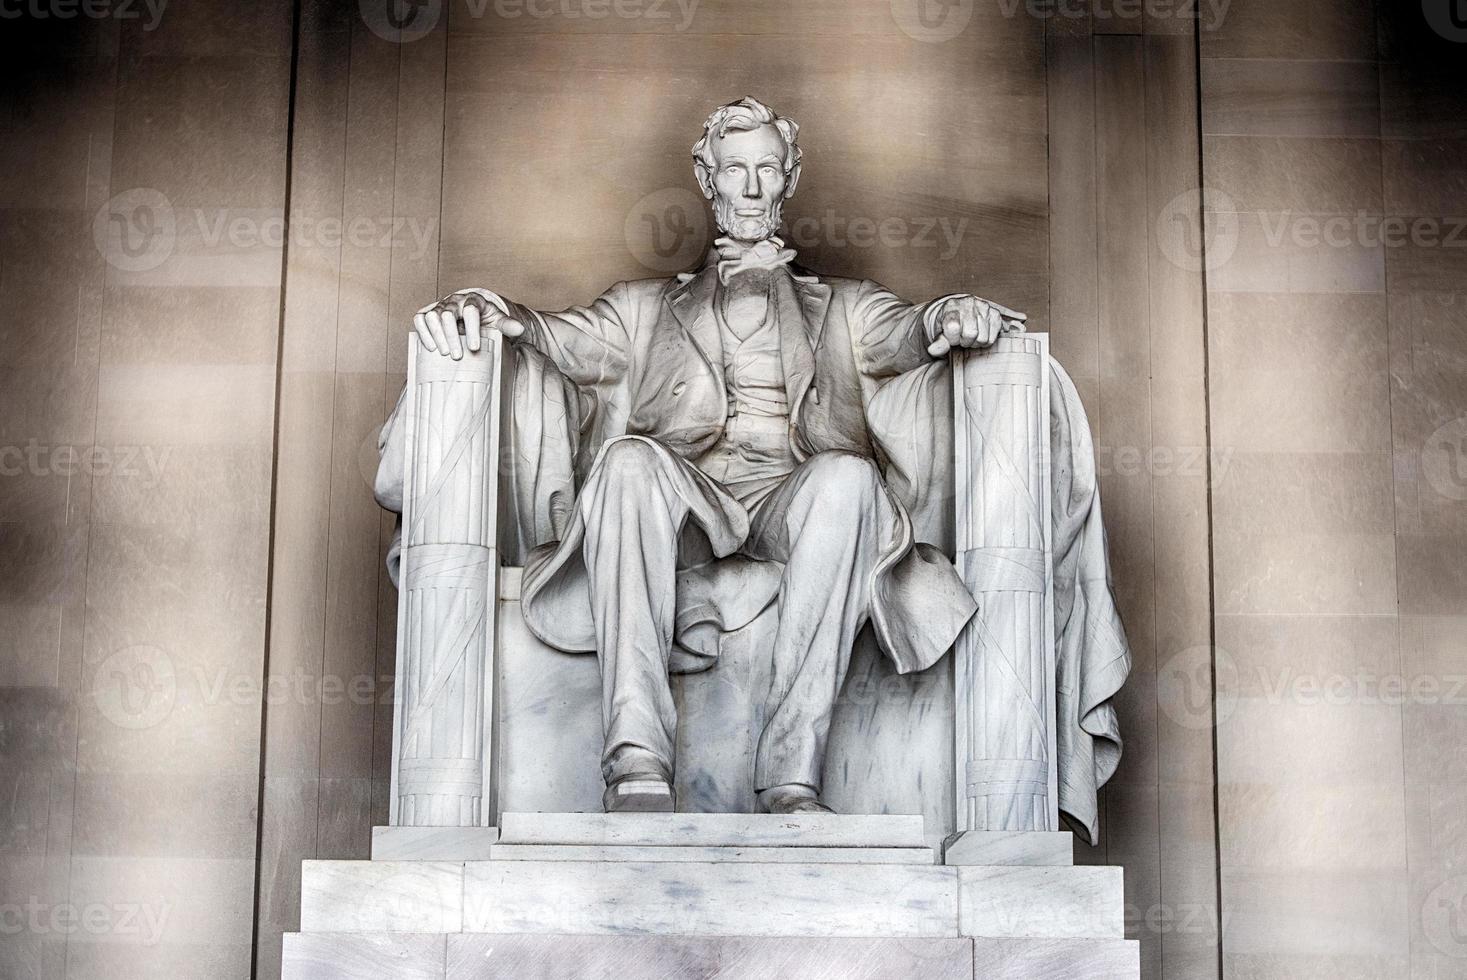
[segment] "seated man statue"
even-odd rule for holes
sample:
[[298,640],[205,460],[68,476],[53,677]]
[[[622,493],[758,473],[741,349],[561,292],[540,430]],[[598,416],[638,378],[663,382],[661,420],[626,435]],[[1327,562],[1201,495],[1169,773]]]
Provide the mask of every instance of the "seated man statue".
[[[702,614],[734,629],[773,601],[778,615],[765,723],[754,759],[760,806],[771,813],[829,812],[820,795],[826,741],[857,633],[868,623],[899,672],[921,671],[938,661],[976,609],[951,563],[930,546],[915,544],[911,515],[884,480],[867,410],[881,383],[962,348],[990,346],[1002,331],[1022,331],[1023,315],[967,294],[914,306],[873,282],[818,276],[801,269],[778,236],[782,209],[801,176],[796,123],[747,97],[713,111],[693,151],[696,175],[721,234],[699,270],[673,278],[618,283],[589,305],[552,313],[533,310],[481,288],[459,291],[417,313],[414,327],[426,347],[456,359],[481,348],[485,329],[532,348],[590,399],[611,425],[558,528],[527,560],[522,596],[527,626],[546,643],[561,650],[596,650],[602,675],[606,810],[672,811],[677,714],[668,674],[691,654],[681,640]],[[690,598],[686,572],[732,555],[765,576],[727,575],[718,598]]]

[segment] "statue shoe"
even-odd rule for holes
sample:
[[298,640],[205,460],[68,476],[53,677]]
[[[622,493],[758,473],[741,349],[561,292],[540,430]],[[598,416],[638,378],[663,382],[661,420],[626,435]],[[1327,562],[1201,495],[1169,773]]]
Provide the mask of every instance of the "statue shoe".
[[823,803],[814,789],[802,784],[787,784],[760,791],[759,800],[766,812],[773,814],[821,813],[834,813],[833,809]]
[[675,812],[675,793],[667,781],[659,775],[634,773],[617,780],[608,786],[603,795],[603,806],[606,813],[625,812]]

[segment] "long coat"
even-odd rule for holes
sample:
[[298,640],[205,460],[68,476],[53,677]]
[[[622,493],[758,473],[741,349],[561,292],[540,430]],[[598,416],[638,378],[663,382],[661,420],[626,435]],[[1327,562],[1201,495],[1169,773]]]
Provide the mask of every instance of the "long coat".
[[[527,328],[520,341],[543,353],[572,383],[595,393],[600,438],[636,434],[654,439],[685,459],[694,460],[719,440],[727,413],[722,342],[714,312],[717,272],[711,261],[693,276],[618,283],[589,305],[552,314],[504,304]],[[772,309],[777,316],[791,422],[788,439],[797,460],[828,450],[855,452],[885,464],[884,454],[868,423],[867,409],[885,381],[931,362],[923,306],[908,303],[874,282],[779,273],[773,276]],[[898,496],[891,495],[899,525],[889,535],[869,587],[868,608],[878,643],[902,673],[925,669],[940,659],[977,608],[951,564],[934,545],[916,543],[910,518]],[[680,580],[676,669],[699,669],[715,656],[718,636],[749,621],[776,596],[778,567],[726,557],[691,571]],[[556,543],[539,548],[527,558],[522,604],[527,625],[548,644],[566,650],[594,650],[594,634],[577,517],[572,513]],[[727,556],[740,542],[720,541],[712,522],[704,522],[715,556]]]

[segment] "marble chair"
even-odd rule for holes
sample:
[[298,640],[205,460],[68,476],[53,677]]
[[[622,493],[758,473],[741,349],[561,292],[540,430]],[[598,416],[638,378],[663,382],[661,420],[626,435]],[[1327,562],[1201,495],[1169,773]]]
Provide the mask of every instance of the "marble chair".
[[[599,676],[596,657],[552,650],[527,630],[519,607],[522,556],[553,509],[569,500],[526,499],[555,481],[526,478],[513,442],[538,437],[515,430],[512,406],[527,396],[526,386],[557,383],[527,371],[497,334],[482,351],[457,362],[413,345],[400,417],[402,473],[397,692],[392,779],[392,822],[400,826],[493,826],[504,812],[595,812],[601,809]],[[932,542],[947,549],[982,608],[947,657],[922,674],[897,675],[867,630],[858,641],[830,733],[823,797],[842,813],[921,814],[933,842],[967,831],[1059,831],[1054,580],[1052,572],[1050,364],[1046,334],[1003,337],[988,351],[961,353],[932,369],[951,373],[951,413],[935,431],[952,446],[953,472],[949,485],[923,490],[936,514]],[[753,812],[753,757],[769,674],[758,652],[770,648],[776,614],[772,605],[745,627],[724,636],[716,667],[674,678],[679,717],[676,782],[681,811]]]

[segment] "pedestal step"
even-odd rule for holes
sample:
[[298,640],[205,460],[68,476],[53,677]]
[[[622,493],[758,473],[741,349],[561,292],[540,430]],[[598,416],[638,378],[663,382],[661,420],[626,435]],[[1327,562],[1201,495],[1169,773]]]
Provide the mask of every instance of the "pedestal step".
[[506,813],[501,816],[499,842],[506,844],[544,844],[594,846],[785,847],[882,848],[926,846],[922,816],[893,815],[684,813]]
[[286,934],[284,944],[282,980],[502,980],[579,980],[586,977],[615,977],[619,980],[767,980],[771,977],[923,978],[927,980],[1136,980],[1139,976],[1139,944],[1122,940],[872,939],[808,939],[796,938],[370,934]]
[[1122,938],[1123,895],[1121,869],[1100,867],[954,867],[895,864],[550,861],[498,860],[469,862],[311,861],[303,863],[302,932],[534,933],[715,936],[866,937]]
[[490,848],[489,857],[495,861],[578,861],[630,863],[660,862],[675,863],[726,863],[887,864],[932,865],[936,863],[935,850],[929,847],[729,847],[608,845],[594,846],[539,844],[497,844]]

